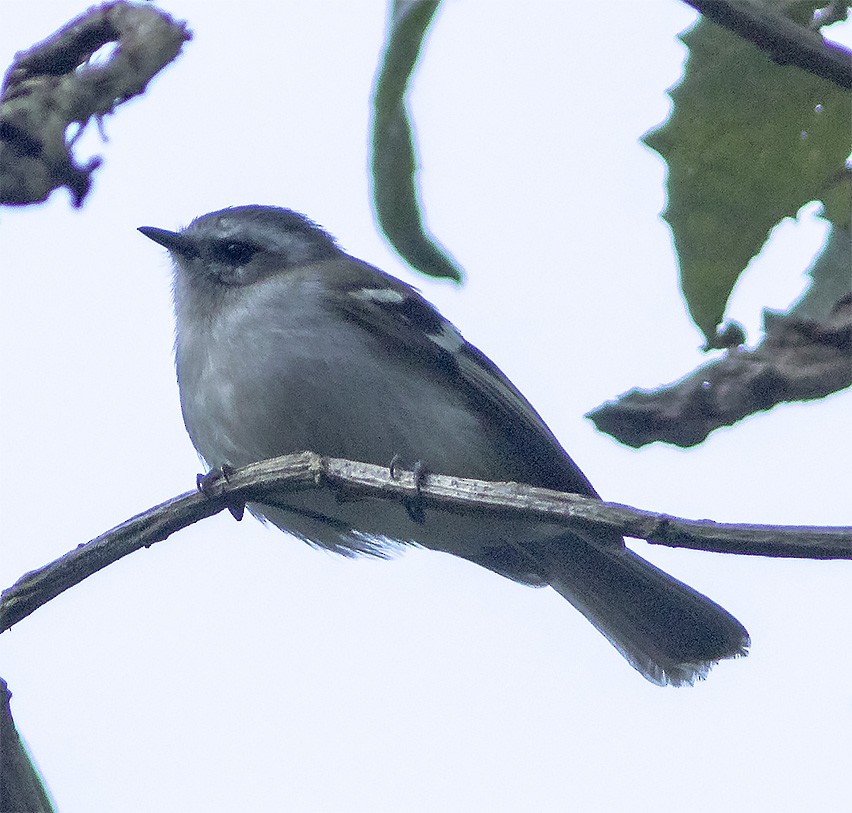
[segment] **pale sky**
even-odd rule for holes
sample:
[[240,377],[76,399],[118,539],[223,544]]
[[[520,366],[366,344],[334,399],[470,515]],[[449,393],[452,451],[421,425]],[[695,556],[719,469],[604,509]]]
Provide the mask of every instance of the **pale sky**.
[[[301,210],[330,230],[347,250],[413,283],[515,381],[606,499],[691,518],[786,524],[849,524],[850,392],[810,404],[784,405],[713,434],[702,447],[627,449],[594,429],[582,414],[629,388],[671,382],[703,362],[700,338],[679,296],[670,235],[662,220],[664,166],[637,138],[664,118],[686,52],[675,38],[696,16],[677,0],[594,4],[449,0],[435,22],[413,94],[429,225],[467,271],[463,288],[417,278],[386,248],[371,219],[366,168],[370,89],[385,29],[385,2],[225,3],[177,0],[160,4],[195,31],[181,58],[105,123],[108,144],[89,133],[80,150],[105,157],[83,210],[73,210],[64,191],[40,206],[0,211],[1,431],[2,435],[0,587],[154,504],[193,488],[200,465],[182,425],[171,353],[173,327],[166,253],[135,232],[140,224],[175,229],[199,214],[228,205],[265,202]],[[454,558],[416,550],[391,563],[335,559],[250,519],[238,524],[227,513],[200,523],[89,578],[0,636],[0,672],[14,693],[12,710],[62,813],[178,811],[659,811],[843,811],[851,794],[852,714],[849,563],[772,560],[659,549],[633,541],[634,549],[726,607],[749,628],[753,643],[749,658],[722,664],[695,688],[662,689],[645,682],[577,612],[553,591],[527,589]],[[740,283],[728,310],[758,339],[762,307],[784,308],[804,288],[803,272],[826,234],[812,206],[795,223],[786,223]],[[1,63],[85,9],[88,3],[11,1],[0,9]]]

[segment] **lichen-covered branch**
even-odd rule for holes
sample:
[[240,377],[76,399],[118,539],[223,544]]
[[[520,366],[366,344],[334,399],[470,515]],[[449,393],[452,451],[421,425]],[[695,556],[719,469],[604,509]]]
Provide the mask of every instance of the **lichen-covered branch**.
[[780,64],[791,64],[828,80],[844,88],[852,88],[852,54],[841,46],[827,41],[817,32],[798,24],[779,13],[776,6],[755,2],[751,0],[683,0],[708,19],[737,34],[768,53],[773,60]]
[[659,441],[686,447],[700,443],[715,429],[732,424],[753,413],[769,409],[780,402],[813,400],[852,386],[852,294],[838,301],[828,319],[821,321],[765,312],[765,339],[755,349],[737,348],[728,351],[723,358],[709,362],[672,385],[655,390],[636,389],[586,414],[599,428],[632,448]]
[[[62,592],[124,556],[162,540],[182,528],[241,502],[259,502],[292,491],[330,487],[357,496],[396,500],[410,498],[419,488],[410,472],[395,472],[383,467],[341,459],[324,458],[307,451],[257,463],[219,477],[205,492],[190,492],[140,514],[39,569],[25,575],[0,595],[0,633],[7,629]],[[852,559],[852,528],[826,528],[720,524],[708,521],[686,520],[575,495],[513,483],[496,483],[429,474],[418,482],[427,522],[429,507],[449,506],[470,511],[487,511],[618,530],[621,534],[668,546],[741,554],[822,559]]]
[[[143,92],[149,80],[178,55],[184,42],[191,37],[185,25],[152,6],[119,1],[90,9],[41,43],[18,55],[6,74],[0,94],[0,204],[25,204],[44,201],[55,188],[68,187],[75,205],[81,205],[91,185],[91,174],[101,163],[98,157],[80,166],[73,157],[70,125],[84,126],[89,120],[112,112],[117,105]],[[104,62],[86,64],[97,49],[112,42],[116,47]]]

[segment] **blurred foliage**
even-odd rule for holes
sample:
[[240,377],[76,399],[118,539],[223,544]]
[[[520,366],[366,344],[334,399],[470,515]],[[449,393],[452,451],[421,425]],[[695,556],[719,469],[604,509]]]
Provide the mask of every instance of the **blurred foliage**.
[[40,777],[17,731],[11,714],[10,705],[11,694],[2,678],[0,678],[0,811],[12,813],[51,813],[54,809]]
[[461,280],[463,274],[454,261],[424,226],[416,181],[417,163],[414,133],[409,117],[406,102],[407,89],[418,60],[424,37],[441,2],[416,0],[396,0],[392,5],[389,34],[374,92],[374,106],[372,160],[373,199],[378,223],[391,245],[412,267],[430,276]]
[[[800,207],[813,200],[824,201],[824,216],[842,231],[836,233],[833,252],[852,215],[851,181],[843,165],[851,149],[849,126],[852,115],[852,94],[826,80],[793,66],[777,64],[757,46],[703,18],[680,37],[690,52],[682,80],[669,91],[674,107],[668,120],[642,137],[645,143],[662,155],[668,166],[666,221],[671,227],[680,269],[681,288],[691,317],[707,339],[707,347],[730,346],[726,337],[738,335],[735,325],[717,332],[733,287],[751,259],[760,252],[771,230],[785,217],[795,217]],[[392,246],[411,266],[428,275],[460,280],[462,275],[454,260],[426,229],[416,179],[417,161],[414,131],[406,106],[406,95],[427,33],[441,0],[393,0],[386,48],[375,86],[372,161],[373,192],[377,221]],[[777,0],[773,8],[803,26],[811,22],[825,4],[819,0]],[[838,13],[820,17],[822,23],[838,20]]]
[[826,320],[835,308],[840,300],[852,293],[852,233],[849,226],[832,225],[824,248],[807,271],[811,279],[811,283],[801,297],[791,307],[789,313],[799,318],[820,321]]
[[[761,249],[771,229],[785,217],[793,217],[803,205],[813,200],[835,200],[825,213],[836,225],[849,223],[850,207],[838,201],[836,186],[850,151],[850,118],[852,114],[852,94],[819,77],[795,67],[776,64],[759,48],[704,18],[680,37],[690,52],[681,82],[669,91],[674,104],[669,120],[644,136],[644,142],[663,156],[668,166],[668,202],[663,216],[671,226],[680,268],[681,289],[692,317],[711,346],[731,291],[747,264]],[[794,3],[788,8],[799,21],[808,21],[821,3]]]

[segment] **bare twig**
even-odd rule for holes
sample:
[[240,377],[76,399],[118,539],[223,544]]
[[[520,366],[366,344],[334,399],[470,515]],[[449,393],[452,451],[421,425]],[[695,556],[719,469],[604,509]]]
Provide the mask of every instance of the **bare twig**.
[[[211,493],[189,492],[139,515],[43,567],[25,575],[0,595],[0,632],[6,630],[52,598],[125,555],[162,540],[178,530],[235,504],[239,500],[258,502],[293,491],[331,487],[359,495],[385,499],[411,498],[418,488],[412,473],[396,472],[392,477],[388,468],[301,452],[247,466],[219,479]],[[852,528],[789,527],[752,525],[727,525],[706,521],[686,520],[584,497],[513,483],[495,483],[429,474],[418,483],[425,506],[452,506],[473,512],[482,511],[618,530],[622,534],[665,546],[742,554],[820,559],[852,559]]]
[[[66,25],[45,41],[18,55],[6,75],[0,97],[0,204],[23,204],[43,201],[54,189],[64,186],[70,190],[75,205],[80,206],[91,185],[91,175],[100,163],[98,157],[81,166],[74,161],[69,125],[84,124],[113,111],[116,105],[143,92],[150,79],[177,56],[184,42],[191,37],[185,26],[152,6],[119,1],[93,8]],[[107,43],[116,43],[115,50],[104,63],[86,64],[90,57]]]
[[852,299],[852,294],[839,301],[826,321],[800,318],[794,315],[764,314],[766,337],[755,349],[731,349],[723,358],[707,363],[674,384],[652,391],[635,389],[587,414],[600,430],[635,448],[659,440],[685,447],[701,443],[715,429],[732,424],[749,415],[783,402],[817,399],[852,385]]
[[791,64],[824,78],[844,88],[852,88],[852,53],[841,46],[827,41],[817,32],[809,29],[781,15],[772,6],[748,0],[683,0],[708,19],[732,31],[768,53],[774,61],[780,64]]

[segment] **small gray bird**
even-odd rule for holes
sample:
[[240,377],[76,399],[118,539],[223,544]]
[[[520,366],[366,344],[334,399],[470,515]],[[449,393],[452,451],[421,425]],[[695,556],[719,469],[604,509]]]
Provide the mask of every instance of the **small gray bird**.
[[[242,206],[202,215],[178,233],[144,226],[141,233],[168,249],[173,259],[177,373],[184,422],[194,445],[209,467],[238,466],[301,450],[384,465],[396,460],[424,464],[434,473],[496,481],[512,481],[595,497],[599,496],[533,408],[500,370],[413,288],[341,250],[331,236],[303,215],[276,207]],[[619,535],[599,530],[575,530],[539,521],[485,517],[431,507],[423,516],[402,504],[378,500],[342,500],[317,489],[250,506],[255,514],[311,544],[344,554],[388,556],[406,542],[454,554],[525,585],[551,586],[584,614],[640,673],[653,683],[683,685],[703,677],[718,660],[746,654],[750,639],[744,627],[719,605],[630,552]]]

